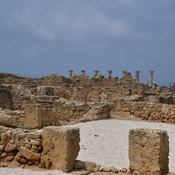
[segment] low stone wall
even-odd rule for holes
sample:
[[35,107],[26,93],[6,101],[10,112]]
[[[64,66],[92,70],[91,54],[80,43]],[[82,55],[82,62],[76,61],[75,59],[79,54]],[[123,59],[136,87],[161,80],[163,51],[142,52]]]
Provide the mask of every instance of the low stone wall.
[[113,104],[88,103],[84,103],[75,101],[70,101],[63,99],[58,99],[60,100],[56,100],[54,104],[53,109],[44,108],[40,105],[36,104],[33,104],[25,105],[24,116],[25,116],[23,121],[25,122],[20,125],[28,126],[32,128],[40,128],[51,125],[55,126],[67,124],[74,123],[89,121],[103,119],[110,118],[110,110],[112,109],[113,105]]
[[50,127],[42,129],[44,130],[39,132],[21,129],[14,129],[0,128],[0,164],[8,164],[13,161],[13,162],[19,164],[17,165],[23,167],[26,165],[33,165],[38,166],[41,168],[54,169],[58,169],[63,171],[68,172],[73,170],[74,164],[80,148],[79,145],[80,137],[78,128],[62,127]]
[[139,102],[127,102],[120,99],[116,101],[114,110],[111,113],[111,114],[116,115],[118,115],[122,117],[127,117],[131,115],[133,115],[143,120],[159,122],[171,123],[175,123],[175,109],[174,105],[171,105],[159,103],[155,103]]

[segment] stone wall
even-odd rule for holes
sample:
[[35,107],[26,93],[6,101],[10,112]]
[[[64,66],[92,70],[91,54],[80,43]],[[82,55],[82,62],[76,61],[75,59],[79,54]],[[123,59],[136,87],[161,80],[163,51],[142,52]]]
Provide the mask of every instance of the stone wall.
[[159,103],[138,102],[131,102],[123,101],[124,100],[120,99],[115,102],[115,107],[111,113],[111,114],[116,115],[118,115],[122,117],[129,117],[127,116],[133,115],[143,120],[145,120],[153,122],[160,122],[171,123],[175,123],[175,109],[174,105],[171,105]]
[[58,169],[63,171],[68,172],[73,170],[74,164],[80,148],[79,143],[80,139],[79,130],[78,128],[62,127],[49,127],[44,129],[44,131],[41,130],[40,132],[21,129],[14,129],[0,128],[0,161],[1,165],[4,164],[9,164],[13,162],[19,166],[23,167],[26,165],[33,165],[38,166],[41,168],[54,169]]
[[68,101],[64,99],[58,99],[60,100],[56,100],[52,109],[44,108],[40,105],[36,104],[30,104],[25,106],[24,115],[25,116],[22,125],[33,128],[41,128],[45,126],[49,126],[50,125],[55,126],[67,124],[74,123],[89,121],[103,119],[110,118],[110,112],[113,107],[113,104],[88,103],[84,103],[75,101]]

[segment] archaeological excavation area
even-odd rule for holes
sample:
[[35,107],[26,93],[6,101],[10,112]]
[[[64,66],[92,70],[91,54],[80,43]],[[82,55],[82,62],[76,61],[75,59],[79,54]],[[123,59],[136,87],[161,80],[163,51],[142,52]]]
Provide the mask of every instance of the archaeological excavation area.
[[[159,175],[170,174],[169,167],[169,157],[172,152],[169,145],[170,143],[169,134],[164,128],[154,129],[136,127],[126,128],[128,135],[126,144],[128,151],[128,167],[122,167],[118,165],[109,165],[105,166],[92,160],[85,161],[81,159],[82,150],[86,151],[86,145],[82,144],[81,139],[81,130],[77,125],[81,123],[86,124],[93,121],[114,121],[121,120],[124,122],[129,119],[135,121],[142,121],[168,124],[172,126],[175,124],[175,96],[173,92],[164,87],[154,86],[153,81],[153,75],[154,71],[149,71],[150,81],[149,85],[140,82],[139,77],[140,71],[135,71],[134,79],[130,73],[124,70],[121,78],[112,76],[112,71],[108,71],[108,77],[99,74],[99,71],[94,71],[94,76],[91,78],[86,75],[84,69],[80,75],[73,75],[73,71],[69,70],[69,77],[59,76],[55,74],[35,79],[23,77],[19,77],[15,75],[6,73],[0,73],[0,163],[1,167],[9,167],[34,168],[42,170],[60,170],[66,173],[79,174],[110,175],[114,174]],[[91,135],[96,143],[101,136],[104,141],[103,133]],[[117,151],[123,148],[115,146]],[[108,142],[105,146],[112,147]],[[97,145],[100,146],[100,139]]]

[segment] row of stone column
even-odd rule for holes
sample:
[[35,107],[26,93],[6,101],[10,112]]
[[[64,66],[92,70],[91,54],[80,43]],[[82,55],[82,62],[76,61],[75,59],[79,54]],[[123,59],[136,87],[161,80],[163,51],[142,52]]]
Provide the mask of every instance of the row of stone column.
[[[153,75],[154,71],[149,71],[150,75],[150,79],[149,84],[152,88],[153,85]],[[137,82],[141,81],[139,79],[139,75],[140,71],[135,71],[136,81]]]
[[[149,71],[150,75],[150,79],[149,84],[151,86],[153,86],[153,75],[154,71]],[[139,75],[140,71],[135,71],[136,81],[137,82],[141,81],[139,79]],[[108,78],[112,78],[112,72],[114,71],[109,70],[108,73]],[[69,77],[72,77],[73,75],[73,70],[69,70]],[[95,70],[94,73],[94,77],[97,76],[98,76],[99,71],[97,70]],[[122,71],[124,77],[126,75],[127,71]],[[82,72],[82,75],[85,75],[85,70],[80,71]]]
[[[109,70],[108,73],[108,78],[112,78],[112,72],[114,71]],[[69,77],[72,77],[73,75],[73,70],[69,70]],[[94,77],[97,76],[98,76],[99,71],[97,70],[95,70],[94,73]],[[85,75],[85,70],[80,71],[82,72],[82,75]]]

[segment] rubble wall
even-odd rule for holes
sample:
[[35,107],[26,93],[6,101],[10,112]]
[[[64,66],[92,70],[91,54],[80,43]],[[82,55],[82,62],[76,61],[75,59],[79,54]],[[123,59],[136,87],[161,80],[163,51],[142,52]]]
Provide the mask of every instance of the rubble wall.
[[19,129],[0,128],[0,164],[7,164],[13,162],[19,166],[32,165],[38,166],[41,168],[54,169],[58,169],[67,172],[71,171],[74,167],[74,163],[78,154],[80,148],[79,144],[80,140],[79,129],[77,128],[63,127],[51,127],[47,128],[44,128],[44,131],[39,131]]
[[145,120],[151,122],[158,122],[171,123],[175,123],[175,109],[174,105],[171,105],[159,103],[155,103],[139,102],[128,102],[120,100],[117,100],[115,104],[115,107],[113,111],[111,111],[111,114],[116,115],[122,116],[123,117],[127,117],[131,115],[133,115],[143,120]]

